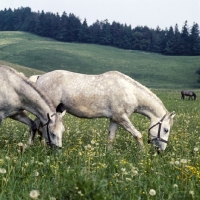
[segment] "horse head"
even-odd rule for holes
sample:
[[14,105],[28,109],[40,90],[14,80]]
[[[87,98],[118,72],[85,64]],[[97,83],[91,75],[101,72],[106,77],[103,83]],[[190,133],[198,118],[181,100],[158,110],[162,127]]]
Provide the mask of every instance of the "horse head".
[[42,134],[45,139],[46,143],[50,145],[52,147],[62,147],[62,135],[65,130],[62,120],[62,117],[65,115],[66,111],[63,111],[60,115],[56,113],[50,114],[48,112],[47,116],[48,118],[48,122],[42,126]]
[[158,122],[152,121],[150,127],[148,131],[149,137],[149,142],[152,142],[154,146],[158,148],[158,152],[163,151],[165,150],[167,145],[170,132],[171,127],[173,124],[173,119],[175,115],[175,113],[174,111],[169,114],[165,114]]

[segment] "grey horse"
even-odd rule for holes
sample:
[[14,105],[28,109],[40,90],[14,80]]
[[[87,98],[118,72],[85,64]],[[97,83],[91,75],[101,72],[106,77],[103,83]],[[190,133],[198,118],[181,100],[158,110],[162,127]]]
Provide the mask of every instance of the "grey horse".
[[[55,146],[62,147],[62,135],[65,129],[62,120],[63,115],[57,115],[55,107],[52,102],[44,92],[20,73],[13,69],[7,66],[0,66],[0,124],[3,119],[9,117],[15,120],[19,121],[28,125],[33,129],[34,124],[32,120],[28,117],[24,111],[25,110],[31,113],[37,117],[41,122],[42,133],[47,143],[51,145],[51,146]],[[33,131],[31,134],[35,134]]]
[[139,113],[146,116],[150,119],[149,136],[151,142],[161,150],[165,150],[167,143],[175,112],[169,113],[159,98],[147,88],[126,75],[116,71],[112,71],[97,75],[90,75],[82,74],[61,70],[56,70],[40,76],[36,81],[36,85],[44,91],[46,91],[48,95],[52,100],[56,106],[57,112],[61,112],[64,110],[73,115],[82,118],[96,118],[105,117],[110,119],[108,138],[108,149],[111,149],[115,136],[118,125],[122,126],[126,130],[137,140],[139,145],[143,148],[143,141],[141,133],[135,128],[129,119],[132,113]]

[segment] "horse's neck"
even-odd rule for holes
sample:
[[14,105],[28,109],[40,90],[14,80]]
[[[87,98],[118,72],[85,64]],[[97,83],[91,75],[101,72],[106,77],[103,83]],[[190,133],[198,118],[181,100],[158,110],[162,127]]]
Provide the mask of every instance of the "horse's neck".
[[152,93],[153,94],[149,93],[148,94],[139,99],[139,103],[137,108],[137,112],[146,116],[151,119],[151,121],[156,118],[162,118],[167,112],[167,110],[161,101],[157,96]]
[[54,110],[52,106],[50,101],[47,96],[46,96],[42,93],[40,93],[41,91],[34,87],[30,84],[26,84],[26,88],[22,88],[24,89],[22,90],[17,91],[22,94],[22,99],[21,97],[22,105],[23,107],[24,105],[24,109],[31,113],[35,115],[40,119],[42,123],[46,123],[48,119],[47,114],[47,113],[51,114]]

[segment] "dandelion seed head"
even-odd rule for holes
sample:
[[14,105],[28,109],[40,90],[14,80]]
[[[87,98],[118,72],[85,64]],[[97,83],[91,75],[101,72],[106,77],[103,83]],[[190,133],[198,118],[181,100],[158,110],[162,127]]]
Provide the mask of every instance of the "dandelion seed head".
[[194,150],[196,152],[199,150],[198,147],[195,147]]
[[150,189],[149,193],[151,196],[155,196],[156,195],[156,191],[154,189]]
[[194,195],[194,191],[189,191],[189,195],[190,194],[193,196]]
[[124,172],[127,170],[125,168],[121,168],[121,171]]
[[0,168],[0,172],[1,174],[5,174],[6,173],[6,169],[4,168]]
[[184,164],[188,163],[187,162],[187,160],[185,159],[181,159],[180,162]]
[[38,197],[40,195],[38,190],[32,190],[30,193],[30,197],[34,199]]
[[176,184],[173,185],[174,188],[178,188],[178,185]]
[[23,147],[23,143],[21,142],[19,142],[18,145],[19,147]]
[[175,161],[174,164],[179,165],[180,164],[179,161]]
[[36,177],[39,176],[39,172],[35,172],[34,174]]

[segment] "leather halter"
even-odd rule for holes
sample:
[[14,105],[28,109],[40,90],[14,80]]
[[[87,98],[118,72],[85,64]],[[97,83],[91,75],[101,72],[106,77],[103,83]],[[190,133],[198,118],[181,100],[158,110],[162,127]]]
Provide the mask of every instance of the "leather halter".
[[[47,113],[47,117],[48,119],[47,123],[43,124],[42,127],[47,126],[47,132],[48,142],[50,146],[53,146],[52,142],[51,142],[49,130],[49,125],[48,127],[50,120],[49,113]],[[53,113],[51,116],[51,117],[55,115],[57,113]]]
[[[148,129],[148,134],[149,140],[148,138],[148,143],[151,143],[153,141],[160,141],[166,143],[167,143],[169,142],[165,140],[160,137],[160,133],[162,124],[163,121],[166,116],[166,114],[165,114],[160,121],[155,124]],[[153,127],[157,126],[158,125],[159,125],[158,132],[158,133],[157,137],[156,137],[152,139],[150,139],[150,134],[151,136],[150,131]]]

